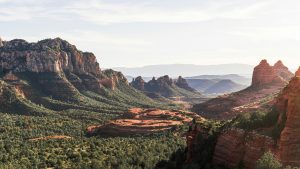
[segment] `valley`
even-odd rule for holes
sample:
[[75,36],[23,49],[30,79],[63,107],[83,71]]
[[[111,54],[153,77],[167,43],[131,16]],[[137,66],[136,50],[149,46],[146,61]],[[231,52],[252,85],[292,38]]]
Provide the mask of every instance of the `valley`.
[[0,78],[0,168],[58,168],[73,169],[90,168],[94,169],[105,168],[156,168],[160,169],[179,168],[193,168],[231,169],[238,168],[251,169],[257,166],[257,161],[261,160],[267,153],[282,166],[299,166],[299,139],[297,135],[299,128],[299,69],[294,75],[280,60],[271,66],[267,60],[263,60],[254,68],[251,85],[247,87],[248,79],[238,75],[211,75],[187,77],[179,76],[175,78],[166,75],[146,81],[141,75],[133,78],[131,82],[120,72],[109,69],[102,70],[94,54],[89,52],[83,52],[62,38],[47,39],[32,43],[19,39],[8,41],[1,41],[0,54],[1,69]]

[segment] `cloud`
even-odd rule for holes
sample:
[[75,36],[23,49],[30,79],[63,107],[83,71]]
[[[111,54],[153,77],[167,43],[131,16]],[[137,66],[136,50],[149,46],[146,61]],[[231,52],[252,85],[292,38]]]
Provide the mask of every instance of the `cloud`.
[[287,40],[299,41],[300,43],[300,34],[299,30],[300,28],[299,24],[294,26],[279,26],[273,27],[275,26],[263,27],[249,27],[238,30],[233,30],[235,31],[230,32],[230,34],[237,36],[254,41],[258,42],[261,41],[274,41],[272,42]]
[[[259,0],[254,0],[250,3],[245,3],[241,0],[223,1],[225,0],[209,1],[194,6],[192,5],[182,5],[184,0],[167,1],[174,6],[161,5],[162,1],[137,1],[129,0],[124,2],[112,3],[115,1],[91,0],[72,0],[74,1],[63,0],[59,3],[49,3],[49,1],[43,0],[18,0],[12,1],[4,0],[0,0],[0,21],[28,20],[36,18],[69,19],[74,19],[78,16],[81,20],[99,24],[128,23],[144,22],[167,23],[173,23],[196,22],[206,21],[214,19],[250,19],[254,13],[265,6],[265,0],[257,1]],[[175,2],[181,2],[177,6]]]
[[175,8],[161,7],[157,4],[152,4],[136,3],[118,4],[114,4],[104,3],[103,1],[89,0],[83,2],[81,1],[74,4],[70,7],[68,7],[68,11],[77,14],[81,19],[90,21],[98,24],[121,23],[144,22],[154,22],[173,23],[196,22],[206,21],[214,19],[248,19],[258,10],[265,6],[267,1],[255,1],[251,4],[245,3],[239,3],[242,1],[233,1],[237,3],[230,3],[223,1],[209,3],[205,5],[197,6],[189,6],[185,7],[183,6]]

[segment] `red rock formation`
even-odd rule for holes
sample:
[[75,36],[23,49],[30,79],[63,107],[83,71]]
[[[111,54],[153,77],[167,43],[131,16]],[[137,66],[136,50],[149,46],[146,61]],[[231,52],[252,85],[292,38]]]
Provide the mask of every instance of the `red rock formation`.
[[7,70],[11,70],[14,72],[23,72],[27,71],[32,72],[59,72],[68,71],[73,72],[77,74],[91,74],[96,76],[100,74],[100,70],[99,65],[96,61],[96,57],[91,53],[82,52],[78,50],[75,46],[68,43],[68,42],[58,38],[54,39],[48,39],[41,41],[37,43],[29,43],[23,40],[14,40],[6,42],[2,48],[0,52],[0,58],[3,65],[3,69]]
[[176,79],[175,84],[179,87],[189,91],[193,91],[192,92],[196,91],[196,90],[189,86],[189,85],[186,80],[187,79],[182,78],[182,76],[179,76],[177,80]]
[[263,109],[263,110],[271,108],[273,104],[274,99],[281,90],[287,85],[292,73],[283,65],[281,61],[277,62],[274,67],[270,66],[266,60],[262,60],[258,66],[256,66],[253,73],[252,84],[251,86],[241,91],[227,95],[222,96],[215,98],[203,103],[194,105],[192,110],[198,113],[202,116],[207,118],[226,119],[230,119],[236,116],[237,114],[254,110]]
[[140,76],[136,77],[136,78],[132,80],[131,85],[135,88],[139,90],[144,91],[145,89],[145,82],[141,76]]
[[196,90],[190,87],[185,79],[180,76],[176,81],[172,79],[167,75],[160,77],[156,80],[154,76],[149,82],[145,82],[140,76],[135,79],[134,78],[130,85],[137,89],[142,91],[149,97],[157,99],[162,99],[162,97],[166,97],[167,98],[176,100],[177,98],[183,99],[191,97],[200,97],[200,93],[196,92]]
[[280,61],[276,62],[274,66],[273,67],[273,68],[277,75],[284,79],[284,80],[288,81],[292,79],[294,75],[292,72],[290,72],[288,68],[283,64],[281,60],[278,60]]
[[95,57],[92,53],[78,51],[75,46],[59,38],[55,39],[48,39],[40,41],[36,43],[29,43],[23,40],[18,39],[5,42],[4,46],[0,48],[0,57],[1,69],[5,72],[11,72],[16,75],[21,74],[25,74],[30,76],[30,78],[40,85],[44,93],[52,96],[56,98],[62,98],[75,96],[79,92],[76,90],[89,90],[101,94],[104,87],[114,90],[119,82],[123,82],[127,85],[128,83],[123,75],[117,72],[110,70],[101,71]]
[[296,166],[300,166],[300,134],[299,136],[300,130],[300,68],[296,73],[294,78],[290,82],[288,86],[283,90],[281,95],[279,96],[277,104],[277,108],[280,113],[280,117],[278,121],[279,125],[284,127],[282,132],[281,132],[279,144],[280,146],[280,158],[283,164],[286,165]]
[[3,78],[3,80],[11,82],[18,81],[19,81],[19,78],[16,76],[10,71],[10,72],[6,74]]
[[213,160],[213,164],[223,165],[229,168],[237,168],[242,162],[245,169],[253,169],[257,160],[267,151],[271,151],[276,152],[276,145],[272,138],[260,135],[253,132],[248,133],[243,130],[239,129],[232,129],[225,132],[220,135],[217,142],[214,153]]
[[296,71],[295,76],[298,77],[300,76],[300,66],[299,69]]
[[[279,83],[277,84],[284,83],[280,77],[277,74],[273,67],[268,64],[267,60],[262,60],[259,65],[254,68],[254,70],[252,80],[252,87],[259,88],[266,87],[266,85],[269,85],[273,83]],[[277,66],[279,65],[280,66],[278,63]]]
[[100,84],[107,88],[114,90],[115,90],[120,83],[124,84],[124,85],[128,86],[129,84],[127,80],[124,75],[120,72],[115,71],[110,69],[103,71],[103,76],[101,80],[100,79]]
[[196,143],[197,135],[200,132],[194,129],[191,129],[191,130],[187,132],[186,136],[187,152],[186,157],[186,161],[184,162],[188,163],[192,162],[193,158],[193,156],[194,144]]
[[141,134],[146,135],[153,133],[157,133],[161,132],[176,129],[173,127],[179,126],[185,123],[192,121],[192,117],[200,117],[194,113],[188,112],[181,113],[181,112],[165,110],[155,109],[144,109],[134,108],[129,110],[129,112],[124,114],[121,119],[116,119],[109,122],[104,125],[96,126],[91,126],[86,129],[89,135],[99,134],[103,135],[118,136],[122,135],[124,136]]

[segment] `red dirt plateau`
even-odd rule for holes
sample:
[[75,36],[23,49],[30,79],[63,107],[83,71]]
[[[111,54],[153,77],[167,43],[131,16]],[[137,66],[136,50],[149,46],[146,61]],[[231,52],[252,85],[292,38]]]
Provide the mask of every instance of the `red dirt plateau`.
[[87,128],[88,135],[93,135],[100,134],[98,135],[118,136],[122,135],[126,136],[127,135],[148,134],[160,132],[170,130],[177,126],[183,125],[183,123],[191,122],[194,117],[200,117],[194,113],[188,112],[173,111],[156,109],[146,109],[134,108],[129,110],[124,116],[125,117],[115,120],[111,121],[104,125],[96,126],[91,126]]

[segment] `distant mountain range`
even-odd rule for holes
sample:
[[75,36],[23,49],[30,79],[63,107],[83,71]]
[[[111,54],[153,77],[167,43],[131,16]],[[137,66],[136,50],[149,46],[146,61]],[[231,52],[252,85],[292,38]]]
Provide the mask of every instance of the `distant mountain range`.
[[187,79],[187,83],[193,88],[202,93],[205,94],[211,95],[212,94],[217,95],[221,94],[230,93],[234,92],[239,91],[247,87],[247,85],[242,85],[232,81],[233,80],[227,79]]
[[[200,92],[207,95],[219,95],[221,94],[235,92],[243,89],[251,85],[251,78],[249,78],[235,74],[229,74],[227,75],[203,75],[188,77],[185,78],[188,85]],[[147,82],[151,80],[153,77],[140,77],[144,80],[143,81]],[[129,82],[130,81],[135,78],[131,76],[126,76]]]
[[230,80],[236,83],[249,86],[251,83],[251,78],[247,76],[243,76],[236,74],[228,74],[226,75],[202,75],[190,77],[185,77],[185,79],[198,79],[215,80],[223,80],[225,79]]
[[208,65],[203,65],[183,64],[167,64],[163,65],[152,65],[141,67],[135,67],[131,68],[123,67],[119,67],[111,68],[118,71],[121,71],[123,74],[135,77],[139,76],[146,77],[154,77],[152,76],[158,77],[166,75],[168,75],[171,77],[177,77],[179,76],[186,77],[202,75],[218,75],[235,74],[238,72],[239,75],[251,76],[254,66],[245,64],[230,64]]
[[176,79],[172,79],[167,75],[166,75],[155,79],[157,78],[152,78],[152,80],[145,82],[141,76],[134,78],[130,84],[133,87],[145,93],[148,97],[156,99],[164,97],[165,98],[173,99],[182,98],[190,99],[191,98],[202,98],[202,95],[194,89],[190,87],[186,80],[180,76]]

